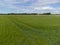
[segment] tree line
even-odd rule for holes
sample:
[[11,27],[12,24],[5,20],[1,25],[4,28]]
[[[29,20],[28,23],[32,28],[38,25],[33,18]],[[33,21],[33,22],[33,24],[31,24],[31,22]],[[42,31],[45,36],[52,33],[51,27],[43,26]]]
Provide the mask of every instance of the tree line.
[[51,13],[44,13],[40,14],[36,13],[9,13],[5,14],[0,14],[1,15],[51,15]]

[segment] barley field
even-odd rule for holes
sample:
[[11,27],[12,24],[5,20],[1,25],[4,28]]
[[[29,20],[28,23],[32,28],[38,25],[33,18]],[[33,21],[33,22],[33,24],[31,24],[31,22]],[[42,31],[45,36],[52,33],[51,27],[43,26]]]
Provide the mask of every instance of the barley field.
[[41,16],[37,15],[37,16],[32,15],[34,16],[30,15],[32,16],[27,15],[23,16],[25,15],[8,15],[10,16],[6,15],[0,15],[0,45],[60,45],[60,16],[58,15],[53,16],[55,15],[48,15],[50,16],[46,15],[48,16],[44,16],[40,15]]

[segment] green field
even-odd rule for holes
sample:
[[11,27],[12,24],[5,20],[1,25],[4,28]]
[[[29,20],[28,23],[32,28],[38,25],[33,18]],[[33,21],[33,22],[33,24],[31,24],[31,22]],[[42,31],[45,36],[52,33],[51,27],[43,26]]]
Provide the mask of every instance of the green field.
[[4,15],[0,15],[0,45],[60,45],[60,16],[55,16],[51,15],[47,16],[31,16],[33,15],[29,16],[25,16],[23,15],[24,16],[19,15],[21,16],[18,15],[14,16],[10,15],[10,16],[5,15],[4,17]]

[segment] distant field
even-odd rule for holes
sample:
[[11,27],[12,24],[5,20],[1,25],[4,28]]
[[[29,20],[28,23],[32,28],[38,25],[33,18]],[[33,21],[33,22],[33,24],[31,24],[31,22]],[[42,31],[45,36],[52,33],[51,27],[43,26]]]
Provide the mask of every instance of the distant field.
[[40,16],[42,15],[38,16],[25,16],[23,15],[24,16],[19,15],[21,16],[18,15],[14,16],[10,15],[10,16],[5,15],[7,16],[2,15],[4,16],[0,15],[0,45],[60,45],[60,16],[53,16],[55,15],[51,16],[53,15],[45,16]]

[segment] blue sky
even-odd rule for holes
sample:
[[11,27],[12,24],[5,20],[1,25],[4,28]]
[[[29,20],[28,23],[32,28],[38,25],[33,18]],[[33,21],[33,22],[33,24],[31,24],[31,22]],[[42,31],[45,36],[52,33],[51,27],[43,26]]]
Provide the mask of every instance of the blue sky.
[[0,0],[0,13],[39,13],[50,12],[55,14],[56,13],[60,13],[60,0]]

